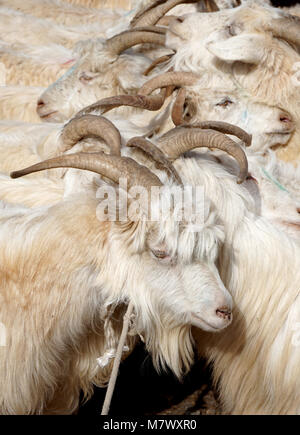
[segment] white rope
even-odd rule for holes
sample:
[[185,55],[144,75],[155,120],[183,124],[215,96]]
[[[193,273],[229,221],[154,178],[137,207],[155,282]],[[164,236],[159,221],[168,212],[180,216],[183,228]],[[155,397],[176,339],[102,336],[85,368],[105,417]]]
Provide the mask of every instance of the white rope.
[[104,403],[102,409],[101,415],[108,415],[112,397],[114,390],[118,373],[119,367],[121,361],[122,353],[124,349],[124,344],[127,336],[129,325],[131,315],[133,311],[133,305],[130,301],[126,312],[123,319],[123,326],[121,335],[120,339],[115,355],[112,371],[106,393]]
[[[116,349],[114,348],[110,348],[112,349],[108,349],[102,356],[102,357],[97,358],[96,360],[100,368],[104,368],[109,364],[110,360],[116,357]],[[126,344],[123,348],[123,352],[128,352],[129,350],[129,348]]]

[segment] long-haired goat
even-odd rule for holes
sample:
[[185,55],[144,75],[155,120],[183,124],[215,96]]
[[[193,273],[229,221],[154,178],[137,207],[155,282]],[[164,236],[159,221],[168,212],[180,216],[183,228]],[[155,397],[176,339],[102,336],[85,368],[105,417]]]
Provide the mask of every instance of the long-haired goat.
[[[199,353],[206,356],[213,366],[213,376],[221,398],[224,413],[241,414],[297,414],[300,410],[300,350],[299,339],[300,291],[300,245],[261,215],[258,206],[254,180],[246,180],[243,185],[238,185],[232,172],[232,164],[228,168],[215,157],[195,151],[199,146],[205,146],[206,132],[198,128],[177,127],[177,128],[158,139],[156,143],[160,150],[170,159],[184,183],[203,186],[205,193],[217,207],[219,216],[225,227],[225,240],[218,264],[220,275],[234,298],[234,322],[227,330],[216,336],[198,331],[194,331]],[[217,135],[212,134],[210,146],[215,147]],[[179,158],[182,153],[186,153],[185,158]],[[189,150],[194,150],[192,154],[187,154]]]
[[[0,405],[2,413],[37,413],[48,412],[71,413],[78,405],[80,387],[88,395],[91,390],[91,383],[100,384],[104,381],[95,359],[105,348],[104,321],[108,308],[132,301],[136,314],[134,323],[135,331],[142,334],[157,366],[168,365],[178,376],[190,365],[192,358],[191,324],[213,332],[226,326],[231,322],[231,298],[219,278],[215,264],[220,244],[224,235],[212,208],[206,202],[203,225],[191,216],[180,220],[180,211],[176,203],[165,215],[160,215],[160,200],[150,195],[137,210],[136,185],[148,194],[154,187],[159,190],[163,203],[169,193],[170,185],[164,186],[157,176],[131,159],[100,153],[80,153],[56,158],[12,174],[16,177],[51,167],[72,167],[93,171],[116,183],[120,177],[127,179],[129,195],[128,206],[121,201],[115,222],[99,218],[99,202],[94,191],[76,194],[55,206],[32,210],[3,204],[1,216],[3,248],[1,252],[3,275],[1,290],[1,320],[6,328],[6,346],[1,348],[1,396]],[[115,205],[115,197],[121,198],[121,191],[111,185],[104,185],[109,204]],[[143,214],[144,206],[150,204],[158,220],[153,221]],[[113,316],[116,325],[121,318],[117,311]]]
[[140,31],[136,30],[126,31],[107,40],[100,39],[85,41],[77,45],[76,49],[80,59],[70,70],[44,92],[39,99],[37,109],[38,113],[43,120],[53,122],[62,122],[71,117],[79,110],[103,97],[121,94],[132,94],[147,80],[143,73],[150,64],[150,59],[141,54],[131,53],[122,53],[129,48],[142,43],[149,42],[164,46],[164,38],[165,28],[141,28]]

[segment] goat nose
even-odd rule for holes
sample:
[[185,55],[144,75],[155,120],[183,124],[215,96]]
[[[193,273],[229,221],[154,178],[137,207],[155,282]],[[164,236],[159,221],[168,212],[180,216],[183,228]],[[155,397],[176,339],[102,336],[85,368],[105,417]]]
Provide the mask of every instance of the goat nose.
[[216,311],[217,316],[224,319],[229,320],[227,321],[231,320],[231,314],[232,314],[231,310],[232,309],[227,306],[223,306],[219,308]]
[[279,121],[284,125],[286,130],[289,130],[293,128],[293,123],[294,125],[292,118],[289,114],[285,112],[281,112],[279,116]]
[[182,17],[177,17],[176,20],[177,22],[182,23],[184,22],[184,18]]
[[44,103],[43,99],[39,99],[37,102],[37,107],[40,108],[44,106],[45,105],[45,101]]

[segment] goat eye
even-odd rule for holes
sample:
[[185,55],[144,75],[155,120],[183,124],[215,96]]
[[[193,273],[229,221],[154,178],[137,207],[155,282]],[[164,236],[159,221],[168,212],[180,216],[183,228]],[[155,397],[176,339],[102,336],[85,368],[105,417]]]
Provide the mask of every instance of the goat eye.
[[155,257],[161,259],[163,259],[169,256],[169,255],[166,251],[160,250],[151,250]]
[[234,103],[228,98],[224,98],[222,101],[216,104],[217,106],[226,108],[227,107],[232,104]]
[[83,72],[80,76],[79,80],[84,83],[91,82],[89,81],[93,80],[93,77],[88,75],[87,73]]

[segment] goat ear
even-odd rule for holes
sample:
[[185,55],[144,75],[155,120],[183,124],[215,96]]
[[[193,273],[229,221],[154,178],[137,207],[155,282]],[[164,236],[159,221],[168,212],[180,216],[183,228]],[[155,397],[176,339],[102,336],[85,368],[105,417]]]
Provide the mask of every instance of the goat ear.
[[208,51],[220,59],[224,61],[229,63],[233,62],[238,61],[250,64],[259,64],[261,61],[264,47],[263,42],[263,38],[258,35],[248,34],[242,34],[240,35],[234,36],[226,40],[216,42],[212,41],[207,43],[206,47]]

